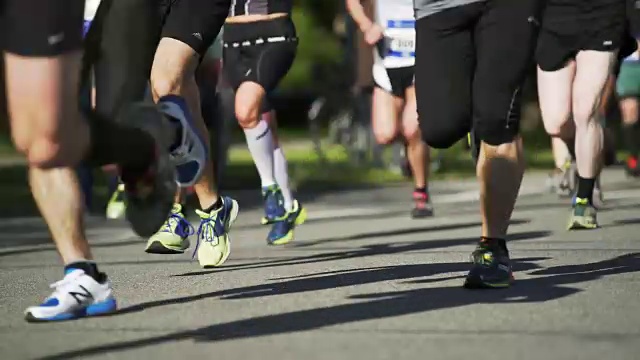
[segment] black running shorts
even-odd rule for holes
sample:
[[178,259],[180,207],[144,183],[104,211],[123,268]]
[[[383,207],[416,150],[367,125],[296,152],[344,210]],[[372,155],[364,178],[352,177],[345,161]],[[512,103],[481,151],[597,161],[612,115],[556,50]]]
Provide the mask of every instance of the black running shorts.
[[0,0],[0,39],[2,50],[22,56],[45,57],[55,56],[81,49],[83,44],[82,33],[84,13],[84,0],[65,0],[63,5],[59,1],[45,0]]
[[401,98],[405,97],[406,90],[414,85],[414,66],[395,68],[381,68],[374,65],[374,80],[375,86],[391,94],[396,97]]
[[548,0],[542,19],[540,34],[536,52],[536,60],[540,68],[545,71],[555,71],[564,67],[568,61],[575,57],[578,52],[584,50],[607,51],[614,51],[621,48],[627,30],[625,0]]
[[511,142],[518,136],[522,87],[526,77],[534,65],[533,58],[538,29],[535,23],[539,17],[543,0],[491,0],[454,7],[416,20],[416,31],[415,88],[420,127],[424,141],[434,148],[447,148],[466,136],[471,129],[480,140],[494,146]]
[[248,81],[258,83],[269,93],[274,90],[280,81],[288,72],[295,58],[297,50],[297,38],[294,24],[288,16],[272,20],[249,23],[226,23],[223,35],[224,46],[223,51],[223,73],[226,80],[235,91],[241,84]]
[[164,24],[161,36],[175,39],[188,45],[201,56],[205,54],[214,41],[223,25],[229,11],[231,0],[159,0],[161,6],[160,10],[163,17]]

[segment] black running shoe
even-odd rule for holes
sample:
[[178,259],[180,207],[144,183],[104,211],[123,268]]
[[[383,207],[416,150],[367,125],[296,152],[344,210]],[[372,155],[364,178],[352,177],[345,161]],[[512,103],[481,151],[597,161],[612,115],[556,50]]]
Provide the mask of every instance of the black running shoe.
[[120,120],[124,124],[139,128],[150,134],[156,142],[156,160],[144,171],[128,169],[121,169],[121,177],[125,187],[126,217],[135,233],[144,238],[148,238],[155,234],[163,225],[170,214],[172,209],[177,188],[175,168],[170,160],[168,151],[175,137],[174,128],[166,118],[159,112],[155,106],[140,103],[131,105],[124,111]]
[[510,286],[514,279],[513,278],[509,255],[504,240],[481,240],[476,249],[471,255],[473,266],[465,280],[464,287],[470,289],[497,288],[505,288]]

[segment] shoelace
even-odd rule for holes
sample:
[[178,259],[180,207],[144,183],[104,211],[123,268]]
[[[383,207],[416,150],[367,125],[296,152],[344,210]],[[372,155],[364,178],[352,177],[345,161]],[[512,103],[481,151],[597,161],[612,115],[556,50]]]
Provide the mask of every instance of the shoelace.
[[277,195],[279,189],[275,188],[270,188],[264,191],[263,197],[265,200],[265,217],[275,220],[280,219],[287,216],[286,212],[282,215],[277,215],[278,211],[283,205]]
[[64,277],[64,278],[49,285],[50,288],[55,289],[62,287],[71,283],[81,276],[81,273],[77,272],[77,270],[73,270],[75,271],[68,274]]
[[192,255],[192,259],[194,259],[197,253],[200,244],[201,238],[204,238],[204,242],[213,242],[216,238],[221,236],[216,229],[215,225],[218,218],[218,213],[223,209],[221,209],[212,214],[206,214],[209,216],[205,218],[201,216],[201,221],[197,233],[197,239],[193,254]]
[[[195,233],[195,229],[181,214],[177,213],[172,213],[167,220],[164,225],[165,226],[162,232],[173,233],[181,237],[187,237],[192,235]],[[171,224],[175,224],[175,232],[172,227]],[[182,223],[185,226],[181,226]]]

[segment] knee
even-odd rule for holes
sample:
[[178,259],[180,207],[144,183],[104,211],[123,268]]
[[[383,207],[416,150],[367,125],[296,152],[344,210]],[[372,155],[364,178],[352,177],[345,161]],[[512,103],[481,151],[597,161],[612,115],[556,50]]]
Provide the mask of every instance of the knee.
[[183,76],[174,72],[168,71],[154,70],[156,71],[152,71],[150,79],[151,89],[153,96],[155,102],[160,98],[164,96],[172,94],[176,95],[180,94],[180,91],[182,87],[182,83],[184,82]]
[[374,126],[373,131],[376,142],[381,145],[386,145],[391,143],[395,140],[397,132],[395,128],[391,126]]
[[235,106],[235,114],[239,124],[243,128],[254,128],[258,124],[260,116],[260,105],[254,102],[243,101],[239,101],[239,99],[236,99]]
[[422,141],[420,129],[417,121],[413,121],[409,122],[405,121],[403,125],[402,133],[404,138],[409,142],[415,141],[418,140]]
[[433,113],[423,116],[424,112],[419,112],[419,127],[417,128],[421,134],[423,141],[432,148],[441,149],[447,149],[453,145],[467,134],[470,128],[470,115],[466,112],[462,110],[453,110],[446,114],[441,114]]
[[585,126],[590,122],[595,120],[594,116],[596,112],[596,104],[588,102],[581,102],[579,101],[574,103],[573,110],[573,116],[576,127]]
[[[88,143],[88,136],[78,136],[82,128],[71,127],[61,128],[53,124],[64,124],[63,120],[54,118],[53,114],[36,111],[38,113],[25,114],[26,117],[21,118],[20,114],[12,114],[12,122],[15,126],[12,130],[12,140],[17,150],[24,155],[29,166],[40,168],[50,168],[66,166],[74,166],[81,161],[85,154]],[[18,124],[52,124],[49,126],[22,126]],[[32,116],[41,116],[46,118],[33,121]]]
[[545,121],[543,121],[545,130],[548,135],[552,137],[558,137],[567,139],[573,137],[573,125],[568,117],[561,119],[552,119]]
[[63,150],[62,141],[54,136],[46,134],[37,135],[30,139],[14,137],[14,143],[16,147],[25,157],[29,166],[33,167],[46,169],[63,166],[70,166],[75,165],[75,161],[65,154]]

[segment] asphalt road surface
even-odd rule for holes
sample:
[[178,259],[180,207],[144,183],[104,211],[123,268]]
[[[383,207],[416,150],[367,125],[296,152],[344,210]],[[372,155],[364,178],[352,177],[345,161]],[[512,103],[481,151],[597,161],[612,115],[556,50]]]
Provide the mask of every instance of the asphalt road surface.
[[244,206],[232,234],[233,248],[229,261],[219,270],[202,270],[190,255],[156,256],[143,253],[144,242],[134,237],[123,223],[90,218],[88,232],[101,268],[111,276],[121,311],[115,315],[63,323],[29,324],[23,321],[23,309],[39,302],[50,293],[47,285],[62,278],[59,260],[40,219],[0,219],[0,359],[14,359],[305,359],[521,359],[640,359],[640,184],[626,179],[619,170],[609,170],[603,178],[607,207],[600,212],[600,230],[567,233],[568,200],[544,193],[544,178],[534,174],[526,178],[512,223],[509,242],[518,282],[506,290],[471,291],[461,288],[470,253],[479,233],[477,193],[473,182],[453,182],[433,184],[436,217],[425,220],[411,220],[408,216],[409,188],[396,187],[326,194],[307,199],[310,221],[298,229],[295,243],[279,248],[265,246],[267,228],[257,225],[261,213],[257,206]]

